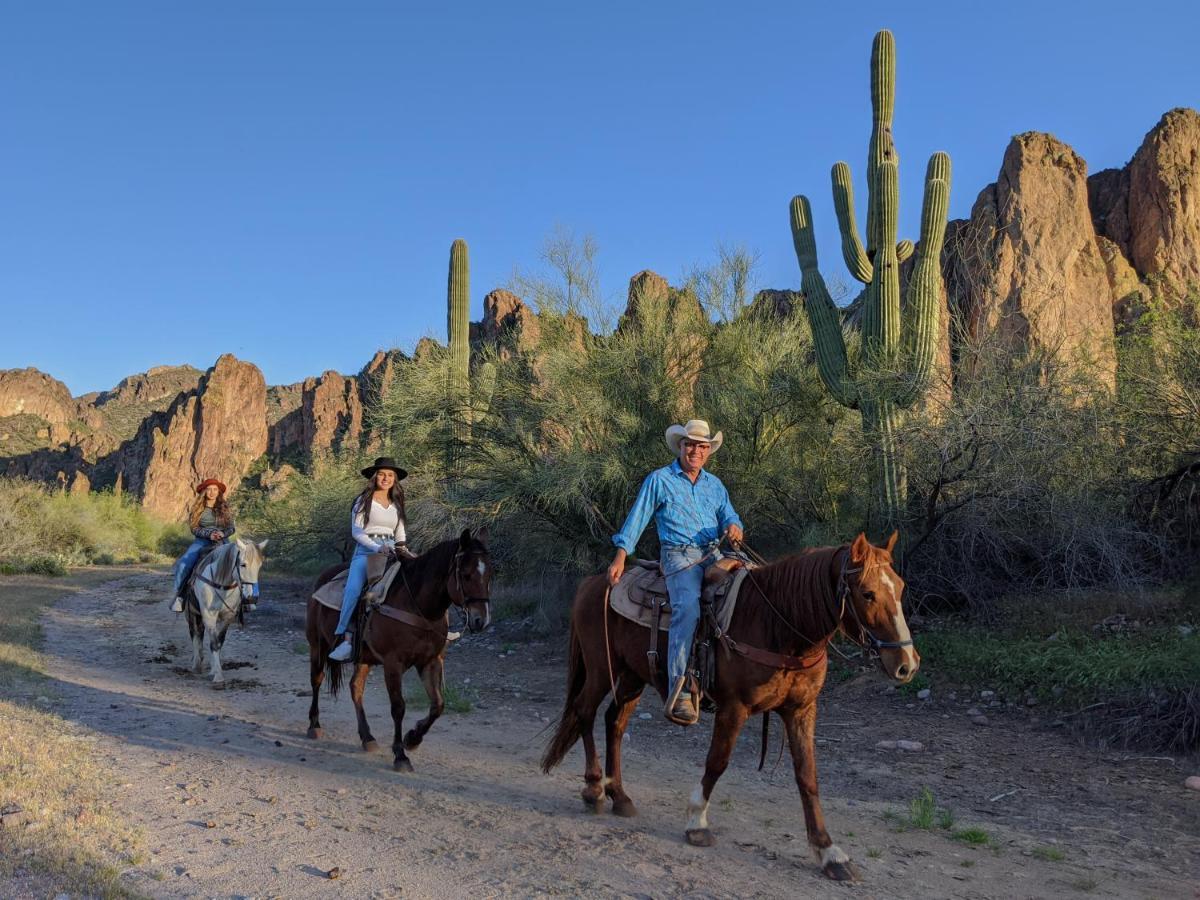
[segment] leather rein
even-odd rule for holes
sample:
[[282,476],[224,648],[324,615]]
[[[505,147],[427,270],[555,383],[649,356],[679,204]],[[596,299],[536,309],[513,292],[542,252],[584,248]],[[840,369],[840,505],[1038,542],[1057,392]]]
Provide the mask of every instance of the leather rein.
[[[205,576],[204,571],[198,571],[193,574],[193,578],[211,587],[222,594],[221,601],[226,610],[231,612],[237,609],[236,605],[231,607],[224,597],[231,591],[247,585],[254,587],[258,582],[245,582],[241,577],[241,562],[240,549],[235,549],[237,560],[233,568],[236,574],[236,579],[233,583],[222,585]],[[211,568],[214,562],[210,557],[204,567],[205,572]],[[239,589],[239,599],[242,593]]]
[[[724,632],[716,636],[730,650],[751,661],[767,667],[791,671],[796,671],[811,668],[826,658],[831,635],[817,642],[800,632],[774,604],[753,578],[753,570],[748,570],[747,576],[771,611],[790,631],[814,647],[803,656],[794,656],[739,643]],[[847,603],[851,595],[849,575],[860,574],[864,567],[849,568],[849,553],[845,551],[835,591],[835,603],[840,606],[836,620],[840,629],[848,605],[863,638],[859,640],[842,629],[848,638],[863,649],[876,654],[882,649],[898,649],[913,645],[913,640],[895,641],[882,641],[863,624],[853,602]],[[761,563],[765,563],[764,559],[741,542],[741,546]]]
[[[448,612],[438,619],[429,619],[417,613],[380,603],[373,610],[387,617],[430,632],[438,632],[448,627]],[[468,597],[463,588],[459,564],[464,552],[460,549],[455,554],[451,562],[451,570],[454,574],[458,593],[463,599],[463,605],[471,603],[482,603],[486,606],[490,606],[490,598],[478,598]],[[415,605],[416,595],[410,585],[402,562],[400,574],[409,597]]]

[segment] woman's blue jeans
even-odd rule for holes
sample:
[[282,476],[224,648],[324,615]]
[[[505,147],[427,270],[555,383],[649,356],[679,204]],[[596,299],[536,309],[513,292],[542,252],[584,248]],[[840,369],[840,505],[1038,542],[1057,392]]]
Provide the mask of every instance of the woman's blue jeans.
[[[367,579],[367,558],[375,552],[368,549],[360,544],[356,544],[355,550],[351,560],[343,595],[342,606],[338,622],[335,631],[335,636],[343,635],[346,631],[358,603]],[[380,552],[391,545],[385,542],[380,548]]]
[[663,547],[660,558],[671,606],[671,615],[668,639],[668,691],[672,688],[676,680],[686,674],[688,658],[700,614],[700,601],[704,574],[708,567],[721,558],[721,554],[694,547]]
[[206,539],[195,539],[177,561],[174,567],[174,592],[176,596],[181,596],[184,587],[195,565],[198,558],[204,550],[214,545],[213,541]]

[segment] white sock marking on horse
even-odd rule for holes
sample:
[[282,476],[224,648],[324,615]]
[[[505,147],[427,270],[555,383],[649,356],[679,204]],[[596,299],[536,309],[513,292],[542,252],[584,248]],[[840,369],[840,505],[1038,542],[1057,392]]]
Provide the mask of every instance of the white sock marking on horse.
[[823,868],[831,863],[844,864],[850,862],[850,857],[836,845],[832,845],[819,852],[821,868]]
[[689,819],[685,830],[708,829],[707,814],[709,804],[704,795],[702,784],[698,783],[693,790],[689,799],[688,809],[689,813]]

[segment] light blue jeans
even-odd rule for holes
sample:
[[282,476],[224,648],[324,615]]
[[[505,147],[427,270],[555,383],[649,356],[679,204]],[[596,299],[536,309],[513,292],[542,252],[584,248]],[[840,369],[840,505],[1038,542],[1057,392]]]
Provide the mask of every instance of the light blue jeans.
[[700,602],[704,575],[708,567],[721,558],[721,553],[694,547],[663,547],[660,559],[671,604],[671,616],[668,639],[668,690],[671,690],[676,680],[686,674],[689,653],[700,615]]
[[209,539],[201,539],[197,538],[189,546],[175,564],[174,569],[174,592],[176,596],[181,596],[184,587],[195,565],[198,558],[205,549],[217,545]]
[[378,551],[372,551],[357,543],[350,564],[342,602],[342,606],[335,632],[335,636],[343,635],[347,629],[367,580],[367,558],[375,553],[390,548],[394,542],[382,543]]

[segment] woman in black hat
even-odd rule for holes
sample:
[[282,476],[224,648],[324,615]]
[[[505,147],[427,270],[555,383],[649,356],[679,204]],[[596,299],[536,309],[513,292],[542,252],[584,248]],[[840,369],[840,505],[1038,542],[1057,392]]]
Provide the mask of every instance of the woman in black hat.
[[408,474],[389,457],[381,457],[361,472],[369,482],[351,506],[351,533],[356,545],[350,564],[340,615],[334,635],[344,638],[330,654],[330,660],[345,661],[351,659],[352,647],[345,634],[367,579],[367,557],[375,553],[406,550],[406,522],[404,492],[399,482]]

